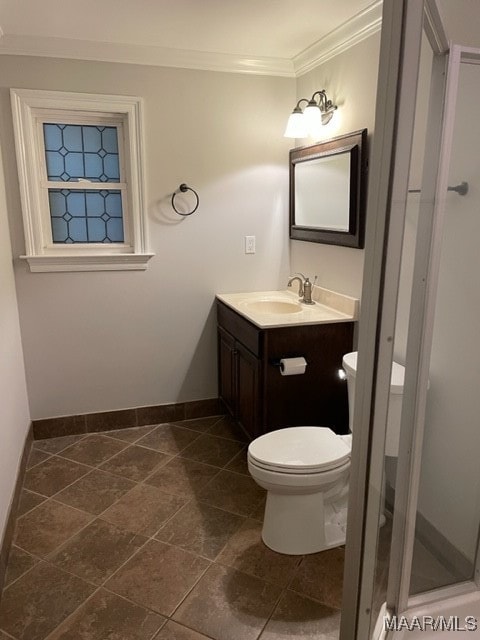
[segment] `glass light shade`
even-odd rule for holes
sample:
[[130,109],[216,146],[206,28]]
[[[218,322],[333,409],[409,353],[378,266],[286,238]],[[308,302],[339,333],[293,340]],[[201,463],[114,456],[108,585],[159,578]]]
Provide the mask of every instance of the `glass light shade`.
[[300,110],[296,110],[291,113],[289,117],[284,135],[284,137],[291,138],[302,138],[307,137],[307,129],[304,114]]
[[304,115],[307,131],[309,135],[314,136],[321,130],[322,124],[322,115],[319,106],[309,105],[305,108]]
[[331,108],[326,111],[327,112],[322,113],[321,119],[323,125],[327,125],[331,120],[335,112],[335,108]]

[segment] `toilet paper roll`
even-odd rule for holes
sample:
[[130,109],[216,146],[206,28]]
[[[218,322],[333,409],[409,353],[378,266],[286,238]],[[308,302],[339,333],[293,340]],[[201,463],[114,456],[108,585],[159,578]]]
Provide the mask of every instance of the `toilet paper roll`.
[[304,357],[296,357],[292,358],[285,358],[280,360],[280,372],[282,376],[299,375],[305,373],[306,369],[307,363]]

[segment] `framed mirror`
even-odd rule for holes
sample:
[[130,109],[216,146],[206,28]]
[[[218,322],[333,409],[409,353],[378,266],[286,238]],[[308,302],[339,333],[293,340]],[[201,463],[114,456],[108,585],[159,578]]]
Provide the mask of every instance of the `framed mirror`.
[[290,151],[290,239],[338,245],[356,248],[364,248],[364,236],[367,182],[367,129],[358,131],[306,147],[297,148]]

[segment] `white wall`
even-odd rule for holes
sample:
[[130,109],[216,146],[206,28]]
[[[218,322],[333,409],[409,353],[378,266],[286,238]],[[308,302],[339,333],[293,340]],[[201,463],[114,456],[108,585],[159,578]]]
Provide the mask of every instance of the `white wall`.
[[6,206],[2,160],[0,152],[0,542],[1,542],[10,504],[13,494],[19,464],[27,432],[30,424],[23,357],[16,295]]
[[461,70],[449,183],[457,184],[464,180],[470,183],[469,193],[464,198],[453,193],[448,195],[439,280],[430,371],[430,389],[428,399],[419,502],[419,511],[461,551],[473,561],[475,554],[480,516],[480,476],[478,472],[480,455],[479,407],[480,371],[479,325],[480,307],[480,288],[478,284],[480,265],[478,242],[480,235],[480,176],[478,158],[480,131],[476,116],[476,106],[480,99],[480,69],[475,65],[463,64]]
[[[30,274],[22,261],[16,259],[16,277],[31,410],[34,419],[54,416],[208,398],[217,395],[215,321],[212,303],[216,292],[283,288],[289,273],[297,270],[319,275],[318,284],[360,297],[364,251],[288,240],[288,150],[292,142],[282,137],[286,118],[298,95],[309,95],[321,87],[340,106],[331,124],[324,129],[327,137],[362,128],[373,130],[379,39],[378,34],[298,79],[296,91],[294,79],[103,63],[8,56],[0,57],[2,116],[1,121],[14,256],[24,253],[24,245],[8,91],[10,87],[140,95],[145,99],[147,183],[151,247],[156,254],[146,273],[115,273]],[[199,190],[201,206],[193,217],[179,220],[170,210],[167,196],[184,180]],[[243,235],[257,235],[257,254],[246,256],[243,251]]]
[[[338,109],[329,124],[323,128],[324,139],[366,128],[371,135],[374,128],[375,104],[379,58],[380,34],[376,34],[300,77],[297,81],[297,98],[304,97],[310,98],[316,90],[325,89],[329,98],[338,105]],[[318,275],[317,284],[356,297],[361,297],[363,270],[363,250],[299,241],[291,241],[290,248],[292,271],[300,271],[310,276]],[[298,146],[314,143],[313,140],[300,140]]]
[[[8,89],[12,87],[137,95],[145,99],[147,189],[151,247],[156,254],[146,272],[119,272],[31,274],[23,262],[16,260],[16,277],[31,410],[33,419],[55,416],[216,397],[216,333],[213,306],[215,292],[274,289],[284,286],[289,272],[288,237],[288,141],[283,138],[284,122],[295,99],[294,79],[104,63],[1,56],[2,133],[14,254],[17,258],[24,248]],[[198,189],[201,205],[194,215],[183,220],[171,212],[167,197],[183,181]],[[257,254],[244,255],[244,235],[256,235]]]

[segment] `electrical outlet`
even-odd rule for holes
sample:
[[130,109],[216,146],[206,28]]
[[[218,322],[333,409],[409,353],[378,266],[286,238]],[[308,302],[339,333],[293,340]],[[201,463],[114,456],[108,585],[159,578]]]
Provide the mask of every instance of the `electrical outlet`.
[[256,240],[255,236],[245,236],[245,254],[254,254],[256,250]]

